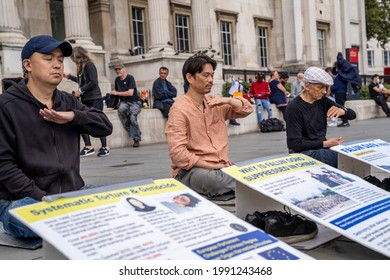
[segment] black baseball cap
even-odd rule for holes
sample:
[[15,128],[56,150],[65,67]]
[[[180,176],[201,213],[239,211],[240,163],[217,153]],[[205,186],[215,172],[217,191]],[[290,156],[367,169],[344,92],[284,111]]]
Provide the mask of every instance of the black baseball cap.
[[72,47],[70,43],[65,41],[58,41],[51,36],[47,35],[40,35],[31,37],[29,41],[25,44],[22,51],[21,56],[22,61],[31,57],[32,54],[36,52],[41,53],[48,53],[52,51],[57,48],[60,48],[64,57],[69,57],[72,53]]

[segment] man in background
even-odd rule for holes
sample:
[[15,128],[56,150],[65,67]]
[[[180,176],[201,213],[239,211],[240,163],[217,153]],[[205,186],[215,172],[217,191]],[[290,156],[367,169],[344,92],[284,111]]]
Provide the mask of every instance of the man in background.
[[379,75],[375,74],[371,77],[371,82],[369,86],[368,85],[370,97],[374,100],[376,104],[380,106],[387,117],[390,117],[390,109],[387,104],[386,99],[386,97],[390,95],[390,90],[387,89],[383,87],[380,87],[379,80]]
[[160,110],[164,118],[168,118],[169,111],[174,102],[174,99],[177,95],[177,91],[175,87],[166,79],[169,73],[169,69],[166,67],[160,67],[159,72],[159,77],[154,81],[152,91],[154,99],[153,108],[156,108]]
[[119,63],[113,66],[117,76],[115,79],[115,88],[111,91],[111,95],[119,96],[118,114],[122,124],[126,131],[128,131],[134,142],[132,147],[139,147],[141,139],[141,132],[139,128],[137,117],[141,111],[141,107],[142,103],[138,94],[135,80],[133,76],[126,73],[126,69],[122,63]]
[[292,99],[298,96],[303,90],[304,85],[303,80],[304,74],[300,72],[297,75],[297,79],[292,83],[290,93],[291,94],[289,98]]

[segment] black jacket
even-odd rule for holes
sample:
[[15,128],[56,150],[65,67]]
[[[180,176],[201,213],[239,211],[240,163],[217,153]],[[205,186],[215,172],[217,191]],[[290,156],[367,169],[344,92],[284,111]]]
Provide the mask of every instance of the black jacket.
[[102,94],[98,83],[98,75],[96,67],[93,62],[87,62],[84,66],[83,70],[82,71],[79,75],[75,76],[70,75],[69,79],[79,84],[79,87],[83,93],[82,92],[81,98],[81,102],[93,100],[100,99],[102,98]]
[[167,80],[165,80],[168,90],[165,90],[163,85],[163,81],[159,78],[154,81],[152,89],[154,99],[153,104],[153,108],[156,108],[162,110],[163,108],[163,103],[162,105],[163,99],[165,103],[167,101],[172,103],[174,102],[173,98],[177,96],[177,91],[175,87]]
[[336,72],[340,79],[346,82],[350,82],[353,90],[354,92],[358,92],[361,89],[362,85],[362,80],[357,70],[350,62],[343,58],[343,56],[341,52],[339,52],[337,56],[337,70],[331,72]]
[[80,189],[84,184],[83,180],[80,175],[80,160],[79,156],[80,144],[80,134],[84,133],[97,137],[109,136],[112,132],[112,125],[105,114],[101,111],[87,107],[79,102],[75,97],[70,94],[56,90],[53,96],[53,109],[57,111],[74,111],[75,117],[73,121],[63,125],[57,124],[44,120],[38,110],[46,106],[32,96],[26,85],[24,79],[18,84],[14,83],[0,97],[0,199],[13,200],[30,197],[40,201],[44,195],[61,193]]

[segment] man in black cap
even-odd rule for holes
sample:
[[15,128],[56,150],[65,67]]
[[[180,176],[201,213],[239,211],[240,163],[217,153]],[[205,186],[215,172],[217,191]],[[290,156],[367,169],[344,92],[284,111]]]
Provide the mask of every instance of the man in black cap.
[[87,107],[79,102],[73,95],[58,90],[57,86],[62,82],[64,67],[64,57],[69,57],[72,52],[72,46],[67,42],[60,42],[47,35],[40,35],[31,38],[24,47],[21,54],[23,70],[28,76],[18,84],[14,82],[0,97],[0,222],[6,232],[18,238],[34,238],[38,236],[8,212],[14,208],[46,200],[47,195],[62,193],[81,189],[85,184],[80,175],[80,134],[84,133],[97,137],[109,136],[112,132],[112,125],[106,116],[102,111]]
[[307,155],[333,167],[337,167],[337,152],[328,148],[341,144],[343,141],[342,137],[336,137],[329,139],[326,138],[327,128],[327,118],[338,117],[342,116],[349,120],[356,119],[356,113],[351,109],[342,107],[326,97],[326,87],[333,85],[333,80],[330,75],[320,68],[316,67],[309,67],[304,74],[304,89],[300,96],[293,99],[287,107],[285,117],[286,123],[287,145],[290,153],[302,153]]

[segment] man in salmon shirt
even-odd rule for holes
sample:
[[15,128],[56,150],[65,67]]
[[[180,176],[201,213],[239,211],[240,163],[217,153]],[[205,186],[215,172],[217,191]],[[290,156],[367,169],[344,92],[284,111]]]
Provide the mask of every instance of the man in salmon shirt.
[[249,101],[241,97],[234,98],[228,97],[219,97],[206,95],[212,91],[214,72],[218,63],[205,54],[195,54],[184,63],[182,72],[185,83],[189,86],[188,92],[177,100],[171,108],[165,132],[169,149],[169,153],[172,163],[173,177],[198,193],[212,197],[235,191],[235,180],[220,170],[233,164],[228,160],[228,137],[226,121],[230,119],[243,118],[253,112],[253,108]]

